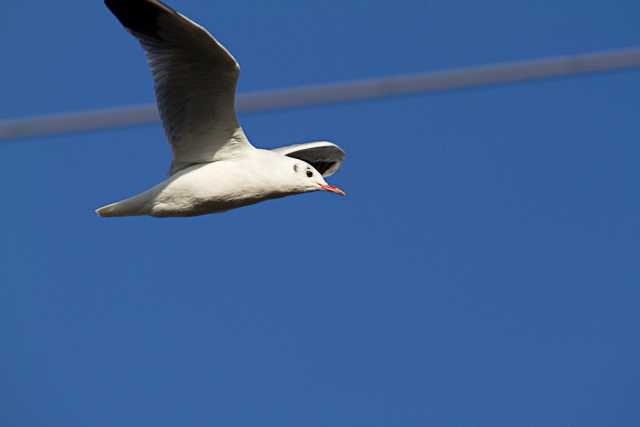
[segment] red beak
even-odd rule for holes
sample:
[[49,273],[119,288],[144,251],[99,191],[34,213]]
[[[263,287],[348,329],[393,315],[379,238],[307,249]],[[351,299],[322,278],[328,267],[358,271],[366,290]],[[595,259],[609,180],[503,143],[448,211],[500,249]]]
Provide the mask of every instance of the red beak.
[[342,196],[346,196],[346,193],[338,187],[330,185],[325,185],[320,187],[322,190],[332,192]]

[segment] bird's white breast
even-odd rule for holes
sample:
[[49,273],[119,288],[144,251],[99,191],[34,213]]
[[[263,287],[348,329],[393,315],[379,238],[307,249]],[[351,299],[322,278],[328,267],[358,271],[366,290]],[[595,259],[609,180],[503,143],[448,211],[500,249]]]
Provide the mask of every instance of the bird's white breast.
[[282,191],[279,181],[278,167],[283,156],[259,150],[252,154],[241,158],[225,160],[194,166],[178,173],[156,187],[156,193],[151,214],[157,216],[170,216],[181,215],[188,216],[206,213],[221,212],[273,198],[281,197],[292,193]]

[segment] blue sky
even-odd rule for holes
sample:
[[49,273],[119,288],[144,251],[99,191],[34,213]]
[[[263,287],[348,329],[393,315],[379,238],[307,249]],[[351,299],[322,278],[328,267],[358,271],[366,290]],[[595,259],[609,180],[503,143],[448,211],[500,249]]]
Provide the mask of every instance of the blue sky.
[[[2,194],[0,256],[0,420],[3,426],[347,425],[388,426],[634,426],[640,424],[640,346],[638,339],[640,284],[639,111],[640,71],[246,116],[240,118],[254,145],[268,147],[320,139],[336,141],[348,154],[342,170],[329,180],[349,192],[348,198],[315,193],[264,203],[224,214],[185,219],[130,218],[110,220],[95,217],[94,208],[145,189],[166,176],[170,153],[159,125],[0,144]],[[206,27],[228,47],[241,64],[240,92],[640,45],[638,1],[331,1],[213,2],[206,0],[177,0],[170,4]],[[6,0],[0,18],[2,65],[0,118],[150,102],[154,95],[142,51],[99,1],[29,3]]]

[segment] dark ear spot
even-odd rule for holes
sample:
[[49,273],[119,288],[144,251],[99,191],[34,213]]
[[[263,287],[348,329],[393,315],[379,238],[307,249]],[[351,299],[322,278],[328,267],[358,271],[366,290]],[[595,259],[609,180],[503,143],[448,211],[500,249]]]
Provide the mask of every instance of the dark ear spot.
[[293,166],[294,173],[295,171],[297,174],[298,170],[298,166],[299,165],[295,164]]

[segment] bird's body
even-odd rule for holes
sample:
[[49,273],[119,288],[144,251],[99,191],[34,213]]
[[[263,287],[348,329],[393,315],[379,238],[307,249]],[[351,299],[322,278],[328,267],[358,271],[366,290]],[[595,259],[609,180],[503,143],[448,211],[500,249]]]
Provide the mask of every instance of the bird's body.
[[250,144],[236,117],[234,102],[239,66],[231,54],[202,27],[157,0],[104,0],[107,6],[127,29],[138,39],[146,51],[154,79],[156,96],[166,134],[172,146],[174,157],[169,178],[150,189],[133,197],[99,208],[96,212],[101,216],[190,216],[221,212],[267,200],[307,192],[323,190],[345,195],[343,191],[327,184],[323,177],[333,174],[340,166],[344,158],[344,152],[334,144],[322,141],[283,147],[272,150],[257,149]]
[[281,183],[289,178],[288,173],[297,161],[293,159],[268,150],[256,149],[238,158],[194,165],[177,173],[150,189],[129,199],[99,208],[98,213],[102,216],[131,216],[135,215],[168,216],[191,216],[222,212],[263,201],[308,191],[304,185],[297,188],[285,187]]

